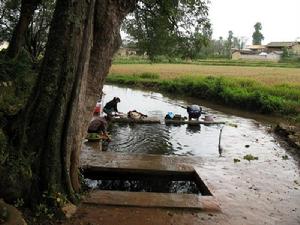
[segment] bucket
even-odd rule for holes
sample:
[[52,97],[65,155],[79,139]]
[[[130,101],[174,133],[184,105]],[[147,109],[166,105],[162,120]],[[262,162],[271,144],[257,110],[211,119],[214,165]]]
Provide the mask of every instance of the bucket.
[[204,120],[205,121],[212,122],[213,121],[213,117],[210,115],[205,115]]
[[95,109],[94,107],[94,113],[100,113],[101,111],[101,105],[97,105],[99,106],[96,105]]

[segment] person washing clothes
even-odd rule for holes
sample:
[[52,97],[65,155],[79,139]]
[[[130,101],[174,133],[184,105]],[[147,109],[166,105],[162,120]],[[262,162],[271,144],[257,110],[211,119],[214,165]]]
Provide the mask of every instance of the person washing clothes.
[[97,134],[98,137],[98,134],[100,139],[100,137],[103,139],[109,141],[111,141],[111,139],[107,132],[107,128],[110,117],[108,116],[103,117],[99,117],[99,112],[94,112],[92,121],[90,122],[87,133],[88,133],[88,140],[89,138],[90,137],[94,135],[92,134]]
[[201,117],[202,108],[200,106],[196,105],[192,105],[187,107],[187,111],[189,119],[190,120],[194,118],[195,119],[199,120],[200,115]]
[[112,100],[107,103],[106,104],[103,109],[104,112],[109,116],[113,116],[113,113],[118,113],[118,110],[117,105],[120,101],[120,98],[116,97],[115,96]]

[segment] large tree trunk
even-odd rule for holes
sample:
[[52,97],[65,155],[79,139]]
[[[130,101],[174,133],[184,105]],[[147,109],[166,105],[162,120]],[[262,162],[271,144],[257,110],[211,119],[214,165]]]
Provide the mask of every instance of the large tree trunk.
[[[119,47],[121,43],[120,34],[120,26],[125,16],[132,10],[133,10],[136,4],[136,0],[107,0],[105,1],[97,0],[95,7],[94,24],[93,43],[89,63],[88,72],[81,87],[80,104],[77,106],[78,110],[77,114],[81,120],[76,120],[78,124],[76,125],[81,128],[80,132],[75,132],[77,136],[73,140],[73,144],[66,146],[72,146],[71,165],[70,169],[72,185],[76,192],[79,190],[80,186],[78,179],[78,164],[82,138],[87,129],[88,124],[90,120],[92,112],[96,102],[102,95],[102,91],[104,80],[108,73],[111,65],[113,55]],[[72,126],[74,130],[76,126]]]
[[33,174],[31,185],[32,196],[40,196],[43,191],[67,193],[72,200],[74,191],[78,191],[80,187],[78,179],[78,161],[82,138],[92,114],[92,109],[102,89],[104,79],[108,72],[111,63],[112,57],[120,42],[119,35],[120,24],[125,16],[135,6],[136,0],[58,0],[52,23],[44,60],[34,92],[18,125],[18,133],[17,138],[19,142],[16,147],[19,153],[25,155],[34,155],[35,159],[32,164]]
[[7,55],[9,58],[13,58],[17,57],[23,44],[25,34],[32,19],[34,14],[34,12],[39,4],[40,4],[41,0],[22,0],[21,5],[21,9],[19,21],[14,29],[9,45],[6,56]]
[[76,107],[80,90],[82,77],[84,77],[85,67],[90,54],[90,50],[92,30],[92,24],[94,4],[94,0],[87,1],[83,0],[74,1],[68,0],[58,0],[49,36],[49,39],[45,56],[34,93],[25,110],[22,126],[21,141],[19,148],[23,154],[34,154],[36,158],[33,163],[32,169],[34,174],[31,187],[32,193],[38,195],[45,191],[67,193],[69,185],[69,173],[67,161],[70,154],[66,150],[67,134],[69,138],[75,135],[71,132],[73,120],[72,116]]

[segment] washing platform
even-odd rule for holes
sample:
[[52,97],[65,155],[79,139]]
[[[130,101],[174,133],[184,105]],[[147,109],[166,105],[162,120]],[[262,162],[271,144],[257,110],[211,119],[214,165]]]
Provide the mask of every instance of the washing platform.
[[[157,124],[161,123],[161,120],[159,118],[155,117],[149,117],[138,119],[134,119],[126,117],[115,117],[111,119],[111,122],[118,123],[125,123],[144,124]],[[190,120],[192,121],[186,120],[170,120],[166,119],[165,122],[165,124],[184,125],[184,124],[191,125],[201,125],[199,124],[206,125],[212,125],[225,124],[225,122],[223,121],[214,121],[196,120]]]
[[[157,208],[178,208],[198,210],[210,212],[220,212],[220,208],[217,201],[201,178],[199,173],[199,169],[195,170],[191,164],[201,162],[201,159],[196,157],[191,158],[189,157],[168,156],[144,154],[129,154],[110,152],[105,152],[88,149],[83,148],[80,159],[81,168],[86,181],[92,184],[93,189],[83,201],[84,204],[93,205],[105,205],[130,207]],[[182,190],[182,186],[185,190],[194,189],[197,192],[186,192]],[[148,183],[151,187],[147,187]]]
[[212,121],[196,120],[177,120],[165,119],[165,124],[183,125],[185,124],[190,125],[201,125],[199,124],[208,125],[212,125],[225,124],[225,122],[223,121]]
[[148,124],[158,124],[160,123],[160,119],[156,117],[146,117],[138,119],[134,119],[127,117],[113,117],[111,120],[111,122],[120,123],[131,123]]

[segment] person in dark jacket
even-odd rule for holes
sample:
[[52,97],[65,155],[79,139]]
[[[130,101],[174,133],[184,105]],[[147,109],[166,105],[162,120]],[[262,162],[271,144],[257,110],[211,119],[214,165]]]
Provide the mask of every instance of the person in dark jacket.
[[202,109],[200,106],[196,105],[190,105],[192,106],[188,106],[187,109],[189,120],[193,119],[193,118],[198,120],[201,115]]
[[116,97],[114,97],[113,100],[110,101],[105,105],[103,110],[107,115],[112,116],[113,111],[114,112],[118,112],[117,104],[120,102],[120,98]]
[[94,113],[94,116],[92,120],[89,125],[87,133],[88,132],[89,134],[94,133],[101,135],[107,140],[110,141],[111,139],[108,134],[107,131],[108,122],[110,119],[111,118],[106,116],[104,117],[99,117],[99,113],[95,112],[97,113]]

